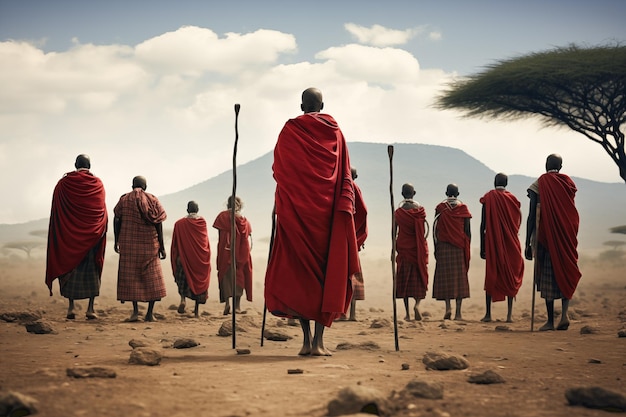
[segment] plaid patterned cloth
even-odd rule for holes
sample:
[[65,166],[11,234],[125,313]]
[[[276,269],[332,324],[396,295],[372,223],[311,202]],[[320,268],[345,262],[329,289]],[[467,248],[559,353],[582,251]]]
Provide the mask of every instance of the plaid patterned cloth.
[[102,270],[96,261],[96,254],[100,249],[101,241],[98,245],[94,247],[88,252],[86,257],[82,261],[75,269],[66,274],[59,277],[60,292],[65,298],[79,300],[98,296],[101,284],[101,276]]
[[191,290],[188,284],[184,269],[180,261],[178,261],[176,270],[174,274],[175,281],[177,285],[179,295],[183,296],[192,300],[196,301],[200,304],[205,304],[208,298],[208,290],[207,290],[200,294],[194,294]]
[[[218,281],[219,286],[220,300],[221,303],[225,303],[228,299],[233,296],[233,286],[232,271],[229,267],[223,277],[223,279]],[[235,293],[235,297],[241,297],[243,294],[244,288],[236,284]]]
[[399,261],[397,266],[396,285],[396,298],[402,298],[413,297],[419,299],[424,299],[426,295],[427,290],[420,275],[419,265],[418,264],[405,261]]
[[[158,256],[159,245],[157,234],[154,223],[149,223],[144,219],[149,218],[165,219],[165,213],[156,197],[136,188],[133,192],[123,195],[114,209],[115,217],[122,219],[118,242],[120,254],[118,276],[117,299],[121,301],[138,301],[145,302],[159,300],[167,295],[160,260]],[[139,209],[144,206],[149,206],[152,212],[147,214]],[[157,211],[162,214],[156,216]]]
[[534,261],[539,262],[538,275],[536,285],[541,297],[547,300],[563,299],[563,295],[556,281],[550,255],[543,245],[539,244],[537,248],[537,257],[539,258]]
[[362,272],[357,273],[351,277],[352,287],[352,300],[365,300],[365,290],[364,283],[358,281],[355,275],[360,274],[362,277]]
[[436,265],[433,283],[433,299],[442,300],[464,298],[469,298],[470,294],[469,290],[468,273],[463,249],[446,242],[438,242],[435,246],[435,253]]

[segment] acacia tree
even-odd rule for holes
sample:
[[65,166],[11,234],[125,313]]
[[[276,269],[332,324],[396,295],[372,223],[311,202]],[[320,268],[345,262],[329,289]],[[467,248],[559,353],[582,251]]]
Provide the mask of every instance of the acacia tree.
[[536,115],[545,126],[568,127],[602,146],[618,167],[620,176],[626,183],[626,157],[624,147],[626,112],[626,47],[617,44],[590,48],[582,48],[574,45],[497,62],[486,67],[485,71],[451,83],[448,90],[437,98],[436,107],[442,109],[460,109],[469,117],[481,117],[505,119],[519,119]]

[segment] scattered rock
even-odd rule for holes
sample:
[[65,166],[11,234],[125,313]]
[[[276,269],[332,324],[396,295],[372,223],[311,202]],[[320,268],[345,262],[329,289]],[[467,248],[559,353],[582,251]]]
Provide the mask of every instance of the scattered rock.
[[570,405],[580,405],[588,408],[601,409],[608,411],[621,412],[626,412],[626,398],[624,395],[598,387],[579,387],[575,388],[566,389],[565,395]]
[[589,325],[585,325],[587,326],[583,326],[580,330],[580,334],[595,334],[600,333],[600,331],[598,327]]
[[388,319],[382,318],[384,319],[374,319],[371,324],[370,327],[371,328],[384,328],[391,327],[391,323]]
[[42,318],[42,314],[39,312],[23,311],[18,312],[4,312],[0,313],[0,320],[7,322],[16,322],[23,323],[34,322]]
[[499,325],[495,327],[495,331],[504,332],[508,332],[512,331],[510,327],[506,325]]
[[264,335],[265,339],[273,341],[286,341],[292,339],[292,336],[289,335],[279,330],[265,329],[264,331]]
[[399,394],[400,396],[405,398],[408,397],[430,399],[443,399],[443,384],[438,382],[433,382],[431,383],[423,381],[417,380],[411,380]]
[[176,349],[182,349],[195,347],[201,344],[192,339],[188,338],[182,338],[180,339],[175,340],[172,346]]
[[372,341],[366,341],[359,344],[354,344],[349,342],[345,342],[339,343],[336,347],[337,350],[347,350],[356,349],[369,350],[371,351],[380,349],[380,346],[376,342]]
[[[225,337],[231,336],[232,334],[232,320],[227,320],[223,322],[218,331],[218,336]],[[237,332],[246,332],[245,328],[238,324],[237,323],[236,328]]]
[[240,355],[247,355],[251,353],[250,349],[244,348],[240,348],[242,349],[236,349],[237,354]]
[[626,337],[626,329],[623,329],[618,331],[618,337],[623,338],[621,337]]
[[155,366],[160,364],[162,357],[161,353],[157,350],[146,347],[139,347],[132,350],[129,361],[130,364],[144,365],[151,366]]
[[37,401],[31,397],[12,391],[0,391],[0,416],[25,416],[37,413],[36,405]]
[[505,382],[504,378],[494,371],[490,370],[485,371],[485,372],[469,376],[468,382],[478,384],[496,384]]
[[441,352],[427,352],[421,361],[425,364],[427,369],[440,370],[458,370],[467,369],[469,366],[469,362],[465,358],[458,356],[451,355]]
[[381,392],[375,389],[358,385],[347,387],[340,390],[336,398],[330,401],[327,406],[328,416],[339,416],[359,413],[363,413],[381,416],[382,415],[388,415],[389,407],[387,400]]
[[602,364],[602,361],[598,359],[592,358],[591,357],[588,361],[588,363],[595,364]]
[[67,368],[66,372],[67,376],[77,378],[116,378],[116,372],[110,368],[98,367],[75,367],[73,368]]
[[146,347],[150,345],[146,342],[141,340],[135,339],[133,339],[129,341],[128,344],[134,349],[138,347]]
[[24,323],[26,329],[28,333],[43,334],[58,334],[47,322],[39,321]]
[[401,368],[403,370],[409,370],[410,368],[410,364],[406,363],[402,363]]
[[287,373],[290,374],[302,374],[305,372],[301,369],[297,368],[298,369],[288,369]]

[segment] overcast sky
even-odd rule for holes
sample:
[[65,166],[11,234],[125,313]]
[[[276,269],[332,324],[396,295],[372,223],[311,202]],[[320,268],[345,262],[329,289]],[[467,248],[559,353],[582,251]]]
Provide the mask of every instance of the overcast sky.
[[324,92],[325,110],[337,119],[348,141],[428,143],[460,148],[495,171],[536,176],[542,173],[546,155],[556,151],[564,156],[564,173],[600,181],[621,182],[616,166],[598,145],[573,132],[542,128],[537,121],[501,122],[462,119],[457,112],[434,110],[433,99],[451,79],[476,73],[495,61],[572,44],[591,46],[626,40],[626,0],[438,1],[164,1],[0,0],[0,223],[19,223],[48,216],[53,187],[65,172],[71,171],[77,153],[90,154],[93,172],[105,182],[110,211],[121,194],[130,191],[132,176],[146,175],[149,192],[160,195],[179,191],[231,168],[235,118],[233,105],[240,102],[238,163],[242,164],[271,151],[285,121],[300,114],[299,102],[302,89],[317,86]]

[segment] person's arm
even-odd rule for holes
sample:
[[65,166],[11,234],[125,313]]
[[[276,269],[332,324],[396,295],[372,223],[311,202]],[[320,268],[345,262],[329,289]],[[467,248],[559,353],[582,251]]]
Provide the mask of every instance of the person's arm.
[[528,261],[533,259],[531,240],[533,233],[535,233],[536,225],[537,206],[538,196],[534,191],[528,189],[528,196],[530,200],[529,212],[527,220],[527,226],[525,248],[525,256]]
[[119,237],[121,229],[121,225],[122,219],[119,217],[115,216],[114,219],[114,251],[119,254],[119,244],[118,246]]
[[486,210],[484,204],[483,204],[481,213],[480,234],[480,256],[482,259],[486,259],[485,246],[485,228],[486,214]]
[[471,231],[470,226],[471,222],[470,218],[465,218],[464,221],[464,231],[470,240],[471,242]]
[[166,259],[166,253],[164,244],[163,239],[162,223],[157,223],[156,222],[155,227],[157,233],[159,245],[159,258],[163,260],[164,259]]

